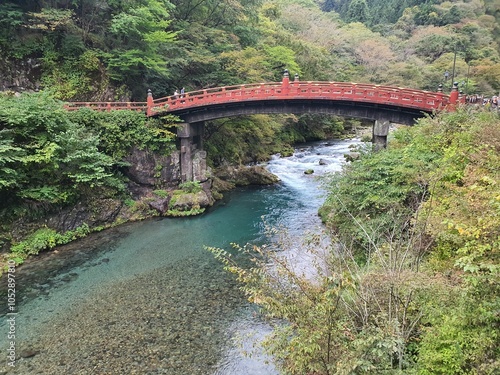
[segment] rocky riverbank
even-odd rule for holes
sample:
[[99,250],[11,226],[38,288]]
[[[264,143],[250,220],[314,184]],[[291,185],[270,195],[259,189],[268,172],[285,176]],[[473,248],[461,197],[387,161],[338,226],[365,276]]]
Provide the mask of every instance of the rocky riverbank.
[[[128,194],[131,198],[91,197],[72,206],[62,208],[36,220],[21,217],[4,227],[0,237],[3,255],[1,263],[5,263],[8,258],[15,258],[17,263],[22,263],[27,256],[67,243],[82,237],[91,232],[98,231],[125,223],[157,216],[171,217],[190,216],[200,214],[222,197],[224,192],[239,186],[272,184],[278,182],[278,178],[261,166],[226,166],[214,172],[208,170],[206,180],[202,182],[189,182],[173,186],[163,183],[164,189],[155,188],[152,177],[157,160],[151,159],[149,169],[143,166],[139,174],[136,167],[133,177],[128,184]],[[11,250],[18,251],[14,255]]]

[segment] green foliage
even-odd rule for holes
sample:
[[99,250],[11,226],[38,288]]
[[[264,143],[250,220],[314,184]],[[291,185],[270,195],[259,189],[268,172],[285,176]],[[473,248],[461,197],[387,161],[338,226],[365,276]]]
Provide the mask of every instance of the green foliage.
[[370,18],[368,6],[366,0],[354,0],[349,3],[346,14],[346,19],[350,22],[356,22],[367,23]]
[[11,258],[20,259],[24,259],[29,255],[35,255],[42,251],[51,249],[58,245],[66,244],[79,238],[82,238],[88,235],[91,231],[87,224],[83,224],[83,225],[73,230],[63,233],[59,233],[53,229],[45,227],[38,230],[19,243],[13,244],[11,248],[12,255],[10,255]]
[[161,198],[165,198],[169,196],[169,195],[168,191],[164,190],[158,189],[153,191],[154,194]]
[[179,184],[179,188],[184,192],[187,193],[197,193],[201,191],[202,191],[202,186],[201,186],[199,181],[190,181],[186,182]]
[[140,149],[147,149],[164,153],[168,155],[172,150],[174,146],[173,141],[176,135],[171,131],[175,124],[175,119],[165,117],[161,119],[146,119],[145,113],[130,111],[123,111],[101,112],[93,111],[89,109],[81,109],[81,110],[69,113],[68,115],[72,120],[84,126],[99,136],[100,142],[100,149],[106,154],[112,156],[115,163],[119,163],[131,150],[134,146]]
[[[267,161],[270,155],[280,152],[285,142],[279,139],[281,130],[285,126],[278,118],[264,115],[257,115],[255,116],[222,120],[207,124],[206,139],[205,147],[214,165],[219,165],[225,162],[229,162],[235,164],[246,164],[252,161]],[[231,138],[231,142],[226,141]]]
[[[425,170],[430,167],[434,156],[430,153],[423,154],[416,152],[391,147],[388,151],[374,152],[367,150],[361,153],[361,158],[345,167],[342,172],[333,176],[328,182],[328,189],[330,193],[320,213],[324,221],[330,226],[334,228],[345,241],[354,241],[356,246],[360,249],[369,249],[377,244],[372,243],[372,238],[383,238],[392,234],[395,222],[400,229],[408,226],[407,218],[425,197],[430,182],[422,177]],[[363,227],[359,226],[360,222],[364,223]]]
[[[424,327],[419,341],[415,367],[418,374],[450,374],[491,373],[498,365],[498,343],[500,339],[497,333],[498,317],[493,312],[499,309],[498,258],[500,248],[498,186],[500,165],[499,154],[500,124],[497,113],[483,112],[472,112],[462,109],[452,113],[440,114],[434,119],[426,119],[414,128],[397,130],[387,151],[375,153],[365,153],[361,159],[350,164],[342,174],[333,177],[330,187],[330,196],[321,211],[323,218],[334,227],[343,243],[350,244],[351,235],[369,253],[361,261],[366,262],[372,259],[373,250],[384,246],[388,239],[401,241],[416,230],[425,230],[423,240],[409,246],[424,255],[427,246],[433,245],[426,267],[454,276],[456,283],[447,287],[449,291],[444,296],[433,289],[435,298],[426,302],[420,296],[418,309],[431,308],[432,314],[424,315]],[[413,221],[407,218],[415,212]]]
[[8,55],[8,52],[14,53],[11,50],[13,46],[11,45],[9,36],[17,31],[23,23],[23,13],[21,9],[15,4],[9,3],[3,4],[3,2],[0,6],[0,51],[0,55]]
[[10,199],[3,201],[3,208],[17,201],[31,202],[35,204],[61,204],[77,198],[86,190],[99,186],[108,186],[120,189],[121,183],[111,174],[112,159],[98,150],[99,138],[81,126],[69,120],[68,115],[61,105],[46,94],[25,94],[19,97],[0,96],[0,121],[3,126],[2,137],[7,137],[2,142],[5,153],[2,159],[2,169],[3,181],[0,193],[10,196]]
[[11,167],[16,163],[22,161],[24,153],[22,148],[13,145],[12,130],[4,129],[0,131],[0,189],[16,186],[19,176],[18,172]]

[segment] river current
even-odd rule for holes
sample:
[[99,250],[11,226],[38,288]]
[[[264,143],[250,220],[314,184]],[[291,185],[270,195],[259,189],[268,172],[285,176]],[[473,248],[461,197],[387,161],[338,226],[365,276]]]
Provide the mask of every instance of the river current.
[[[236,283],[203,246],[212,246],[230,250],[230,244],[266,243],[265,225],[279,226],[298,236],[306,231],[316,231],[321,225],[317,212],[324,199],[324,194],[316,177],[328,172],[339,171],[350,145],[359,141],[329,141],[298,146],[293,156],[284,158],[275,156],[266,167],[282,181],[274,186],[237,189],[229,193],[205,214],[190,218],[163,218],[128,224],[102,232],[36,257],[16,271],[16,315],[6,315],[5,305],[2,309],[0,345],[2,358],[0,374],[117,374],[228,375],[274,375],[278,373],[271,360],[263,354],[257,343],[271,330],[260,318],[255,307],[246,302]],[[15,368],[8,365],[8,350],[12,340],[6,338],[15,316]],[[307,268],[307,260],[294,252],[293,260]],[[316,172],[311,175],[303,174],[308,168]]]

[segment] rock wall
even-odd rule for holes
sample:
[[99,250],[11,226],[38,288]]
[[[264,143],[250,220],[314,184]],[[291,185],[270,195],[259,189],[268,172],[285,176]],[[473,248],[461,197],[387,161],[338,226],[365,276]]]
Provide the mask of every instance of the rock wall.
[[10,91],[20,92],[29,91],[35,91],[39,89],[41,84],[40,82],[41,74],[41,62],[37,59],[33,59],[9,61],[0,58],[0,91]]
[[180,154],[178,150],[167,156],[156,154],[152,152],[135,148],[125,160],[125,161],[131,164],[127,169],[126,173],[130,180],[139,185],[158,188],[171,188],[177,186],[180,182]]

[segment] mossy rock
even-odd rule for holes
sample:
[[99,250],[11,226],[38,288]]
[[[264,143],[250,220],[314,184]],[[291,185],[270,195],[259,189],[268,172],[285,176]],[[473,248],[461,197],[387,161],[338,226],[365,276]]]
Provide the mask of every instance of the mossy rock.
[[166,213],[167,216],[189,216],[201,213],[203,212],[205,208],[211,205],[211,199],[204,190],[194,193],[187,193],[182,190],[175,190],[170,200],[169,204],[169,208]]
[[177,217],[183,217],[199,215],[205,211],[205,208],[201,208],[199,207],[197,208],[193,208],[190,210],[185,211],[181,211],[173,209],[169,210],[166,212],[166,216]]
[[216,175],[221,179],[227,181],[237,186],[258,185],[270,185],[279,182],[279,178],[270,172],[263,166],[243,166],[238,168],[229,166],[218,170]]

